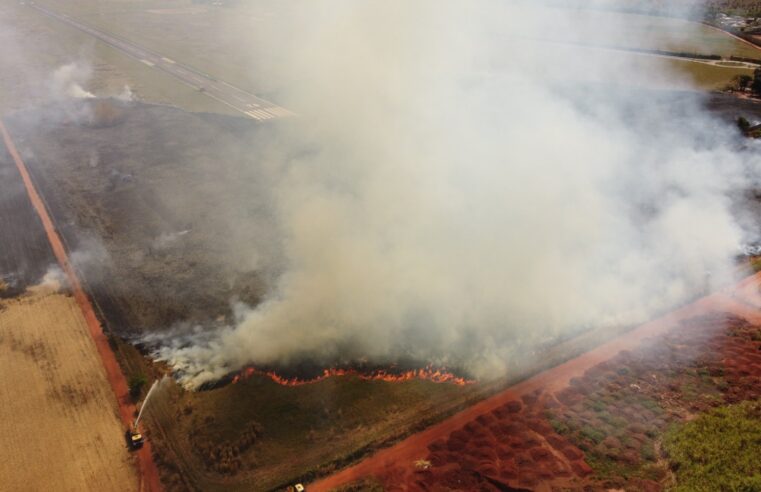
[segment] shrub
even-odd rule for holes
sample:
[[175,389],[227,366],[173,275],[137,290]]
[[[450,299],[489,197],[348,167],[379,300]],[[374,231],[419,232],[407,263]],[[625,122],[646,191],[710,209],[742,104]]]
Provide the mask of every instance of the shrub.
[[129,389],[129,393],[133,400],[135,400],[139,397],[143,387],[147,384],[147,378],[145,374],[139,373],[131,376],[128,382]]
[[746,132],[750,129],[751,125],[749,121],[745,117],[741,116],[739,116],[736,121],[738,127],[742,132]]
[[556,432],[561,435],[566,435],[570,432],[570,428],[567,424],[556,418],[550,417],[549,420],[550,424],[555,431]]
[[580,432],[583,437],[592,441],[597,444],[599,444],[606,437],[606,433],[599,429],[589,426],[583,426]]
[[640,455],[643,460],[648,461],[655,461],[656,455],[652,444],[647,444],[642,446],[640,450]]

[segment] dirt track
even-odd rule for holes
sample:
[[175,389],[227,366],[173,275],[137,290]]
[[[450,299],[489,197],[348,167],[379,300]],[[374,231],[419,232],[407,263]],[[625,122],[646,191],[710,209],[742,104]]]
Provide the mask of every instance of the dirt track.
[[[227,313],[230,298],[241,297],[253,305],[261,292],[254,266],[242,262],[237,255],[251,251],[250,245],[259,234],[257,228],[241,230],[229,229],[229,224],[248,223],[263,213],[267,187],[258,164],[267,160],[257,149],[266,149],[267,129],[252,126],[246,121],[189,114],[170,108],[134,104],[119,107],[123,117],[113,126],[94,127],[74,121],[41,118],[46,114],[59,114],[54,110],[17,114],[7,122],[43,196],[69,251],[77,251],[78,238],[96,237],[103,245],[112,263],[97,264],[92,273],[77,267],[111,331],[127,335],[146,330],[160,331],[184,320],[214,327],[214,321]],[[711,95],[710,108],[730,122],[739,112],[750,116],[761,114],[758,103]],[[427,452],[424,445],[407,453],[422,459]],[[193,449],[182,444],[174,452],[192,456]],[[167,407],[168,421],[176,421],[174,408]],[[233,400],[219,398],[227,406]]]
[[[122,428],[131,424],[136,407],[129,400],[127,383],[105,335],[88,296],[83,289],[62,241],[46,208],[32,181],[28,171],[16,148],[14,143],[4,124],[0,120],[0,128],[6,148],[20,174],[29,199],[41,222],[54,256],[63,271],[89,335],[89,341],[93,343],[101,363],[100,370],[105,369],[106,380],[116,397],[118,405],[118,413],[122,422]],[[161,487],[158,471],[153,461],[150,443],[148,441],[137,454],[141,477],[140,488],[152,491],[160,491]],[[49,368],[55,368],[55,364]]]
[[[393,474],[395,483],[407,481],[404,477],[414,474],[414,461],[426,458],[429,454],[429,449],[435,449],[435,442],[445,440],[456,432],[488,414],[498,414],[502,408],[509,408],[511,404],[523,402],[541,393],[555,394],[569,387],[572,379],[582,377],[586,371],[626,350],[634,349],[644,341],[666,333],[678,327],[680,321],[713,313],[730,313],[755,324],[761,323],[761,312],[753,306],[760,305],[758,287],[761,282],[761,274],[757,274],[725,292],[709,296],[665,316],[641,326],[625,335],[555,368],[541,373],[494,396],[421,433],[414,435],[394,446],[379,452],[356,465],[310,485],[309,491],[326,491],[367,477],[380,477],[383,481]],[[580,462],[574,470],[578,476],[584,476],[591,472],[588,466]]]
[[3,437],[0,449],[0,474],[3,490],[128,491],[139,490],[139,481],[133,461],[121,437],[124,431],[118,416],[116,403],[76,302],[72,297],[42,290],[30,295],[0,303],[0,391],[4,401],[0,408],[0,432]]

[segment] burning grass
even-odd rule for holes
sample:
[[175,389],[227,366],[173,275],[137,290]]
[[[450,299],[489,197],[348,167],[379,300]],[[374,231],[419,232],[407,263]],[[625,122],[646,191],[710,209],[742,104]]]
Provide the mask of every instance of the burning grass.
[[261,370],[254,367],[249,367],[232,377],[232,384],[236,384],[242,379],[247,379],[256,374],[268,377],[276,383],[285,386],[300,386],[317,383],[333,377],[343,377],[352,376],[365,381],[381,381],[395,383],[416,380],[429,381],[435,383],[448,383],[460,386],[474,383],[475,381],[455,374],[444,369],[427,366],[425,368],[415,369],[399,369],[398,367],[364,370],[360,368],[331,368],[323,369],[319,375],[302,377],[296,376],[290,377],[281,375],[274,371]]
[[[761,399],[761,328],[729,314],[712,314],[684,320],[683,326],[647,341],[589,369],[581,377],[573,378],[567,388],[552,394],[539,389],[471,421],[428,446],[429,470],[413,473],[400,469],[389,469],[380,477],[387,488],[406,486],[416,489],[453,489],[468,484],[468,490],[502,490],[506,487],[535,487],[540,484],[562,490],[661,490],[668,485],[673,467],[683,490],[724,490],[719,484],[737,483],[735,490],[754,490],[758,479],[746,470],[758,470],[758,413],[761,403],[747,403],[735,408],[713,410],[728,403]],[[701,474],[712,472],[714,453],[720,455],[717,464],[732,456],[734,448],[748,448],[724,483],[719,475],[712,486],[699,487]],[[709,432],[718,432],[704,446],[690,447]],[[751,422],[728,423],[740,412]],[[721,448],[722,439],[729,440],[726,450]],[[677,450],[664,455],[664,435],[667,450]],[[736,480],[748,475],[747,483]]]
[[[233,384],[198,392],[183,391],[176,386],[165,394],[169,397],[150,412],[152,423],[162,430],[158,447],[190,450],[174,463],[165,463],[166,470],[194,470],[193,485],[203,490],[271,490],[298,480],[306,481],[319,474],[327,473],[371,451],[419,429],[469,403],[481,390],[480,385],[439,384],[429,380],[409,378],[393,382],[365,377],[351,373],[299,385],[281,385],[267,375],[255,372]],[[251,436],[242,443],[242,436]],[[166,489],[175,490],[170,483]]]

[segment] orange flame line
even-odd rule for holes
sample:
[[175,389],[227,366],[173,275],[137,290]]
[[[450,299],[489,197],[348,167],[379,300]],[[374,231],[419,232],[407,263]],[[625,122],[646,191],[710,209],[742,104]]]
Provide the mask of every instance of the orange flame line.
[[277,384],[293,387],[316,383],[334,377],[355,376],[363,380],[371,381],[402,382],[417,379],[429,381],[436,383],[449,383],[462,386],[475,383],[475,381],[466,379],[440,369],[434,369],[430,367],[406,371],[396,374],[381,370],[366,373],[353,369],[329,368],[324,370],[322,375],[309,379],[289,378],[283,377],[274,372],[260,370],[253,367],[247,367],[232,378],[232,385],[243,379],[247,379],[256,374],[268,377]]

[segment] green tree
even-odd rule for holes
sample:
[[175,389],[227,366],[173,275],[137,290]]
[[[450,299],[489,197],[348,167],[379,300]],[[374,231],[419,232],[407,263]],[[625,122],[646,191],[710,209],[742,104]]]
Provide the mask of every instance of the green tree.
[[761,67],[755,69],[753,78],[752,87],[751,85],[753,92],[757,95],[761,95]]
[[735,76],[736,85],[739,90],[744,90],[752,84],[754,79],[750,75],[744,74],[739,75]]
[[746,132],[750,129],[751,125],[749,121],[744,117],[740,115],[737,119],[737,124],[739,128],[742,132]]
[[147,383],[147,378],[144,374],[140,373],[131,376],[128,382],[130,396],[135,400],[139,397],[142,389]]

